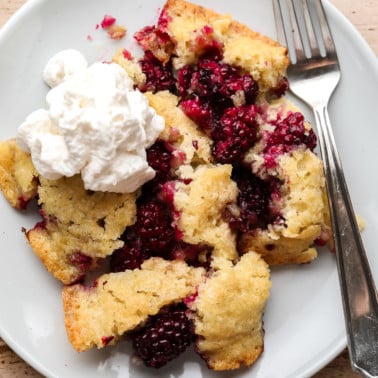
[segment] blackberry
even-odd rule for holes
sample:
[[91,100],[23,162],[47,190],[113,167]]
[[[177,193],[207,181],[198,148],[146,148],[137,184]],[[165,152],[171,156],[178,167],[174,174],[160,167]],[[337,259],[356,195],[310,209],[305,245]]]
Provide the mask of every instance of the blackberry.
[[177,86],[179,94],[182,100],[189,98],[192,91],[189,90],[191,83],[192,77],[195,71],[195,66],[193,65],[185,65],[185,66],[178,70],[177,77]]
[[272,168],[276,166],[278,157],[285,153],[290,151],[302,145],[313,151],[316,146],[316,136],[313,130],[306,129],[304,121],[304,116],[298,112],[288,114],[285,119],[278,119],[272,124],[275,128],[273,132],[266,132],[263,138],[265,141],[265,146],[263,151],[264,155],[265,166],[268,168]]
[[[220,60],[223,54],[220,50],[214,53],[214,48],[204,52],[196,65],[187,65],[178,71],[178,76],[177,87],[182,100],[181,106],[186,115],[196,121],[203,118],[197,115],[210,112],[213,120],[219,119],[222,115],[225,109],[238,105],[249,105],[255,103],[258,93],[258,85],[251,75],[243,73],[238,67],[224,63]],[[191,101],[195,109],[191,109],[190,105]],[[204,124],[206,125],[208,129],[208,121]],[[235,100],[239,104],[234,104]],[[203,127],[201,122],[198,124]]]
[[112,272],[121,272],[126,270],[130,270],[139,268],[142,264],[149,256],[147,251],[143,250],[139,242],[134,240],[133,240],[125,243],[123,247],[113,252],[113,253],[110,259],[110,268]]
[[149,254],[165,257],[169,255],[173,243],[175,239],[175,231],[171,224],[172,222],[171,216],[166,205],[160,202],[156,199],[148,199],[147,201],[139,204],[137,212],[137,220],[133,228],[137,238],[141,241],[141,248],[151,253]]
[[304,121],[304,117],[301,113],[297,112],[293,112],[288,115],[284,119],[279,121],[276,123],[274,132],[270,134],[268,139],[266,143],[266,149],[269,149],[270,147],[279,145],[282,146],[285,152],[291,149],[291,147],[296,146],[303,144],[308,148],[313,151],[316,146],[316,138],[315,134],[312,129],[308,130],[305,127]]
[[156,141],[147,151],[147,161],[150,166],[154,169],[156,173],[154,179],[153,179],[147,183],[148,189],[153,191],[160,188],[162,184],[171,179],[170,170],[171,172],[172,152],[168,149],[167,149],[163,141]]
[[193,98],[185,100],[180,102],[180,106],[182,110],[186,115],[206,132],[211,135],[215,117],[213,109],[209,102],[202,101],[198,96],[194,96]]
[[243,106],[230,108],[226,110],[215,129],[213,131],[212,136],[214,143],[212,150],[212,154],[217,161],[224,164],[230,163],[234,163],[241,160],[248,149],[254,144],[257,139],[257,129],[258,125],[256,118],[258,111],[257,107],[253,104],[248,106]]
[[256,176],[247,168],[238,166],[239,167],[234,168],[232,175],[233,180],[236,181],[239,191],[237,202],[238,210],[232,213],[230,212],[226,213],[226,217],[230,225],[234,229],[238,229],[243,232],[248,232],[258,227],[264,227],[272,220],[269,207],[271,194],[270,186],[269,182],[264,181]]
[[214,96],[218,93],[223,83],[223,78],[222,78],[220,65],[216,61],[209,59],[200,59],[196,68],[191,70],[191,76],[187,88],[179,87],[184,89],[186,93],[181,90],[181,96],[184,97],[188,93],[194,93],[201,98],[210,101],[214,100]]
[[222,51],[214,52],[214,47],[210,50],[204,53],[196,65],[188,65],[179,70],[177,85],[181,99],[180,106],[184,113],[201,127],[214,141],[212,153],[216,161],[222,163],[233,163],[242,159],[248,148],[256,141],[257,133],[257,123],[255,119],[258,109],[254,106],[258,93],[258,85],[251,75],[242,72],[240,68],[221,62]]
[[110,259],[110,267],[112,272],[119,272],[128,269],[138,269],[144,261],[152,256],[159,256],[165,258],[169,258],[175,239],[175,231],[171,224],[171,216],[165,204],[152,197],[146,195],[142,195],[138,202],[137,217],[136,223],[126,229],[122,238],[125,242],[124,246],[118,250],[114,251]]
[[146,366],[150,367],[159,368],[163,366],[180,355],[192,343],[194,336],[192,332],[192,323],[187,317],[185,313],[185,307],[183,308],[177,307],[172,309],[164,310],[155,316],[151,318],[149,324],[145,327],[131,335],[132,340],[136,355],[143,361]]

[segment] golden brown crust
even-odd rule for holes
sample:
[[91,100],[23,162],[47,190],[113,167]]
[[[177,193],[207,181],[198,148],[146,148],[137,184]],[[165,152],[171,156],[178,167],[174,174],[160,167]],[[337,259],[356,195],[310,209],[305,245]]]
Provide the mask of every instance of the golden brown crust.
[[166,12],[169,18],[168,29],[171,30],[169,23],[176,22],[175,18],[178,20],[186,19],[189,24],[195,24],[194,28],[191,27],[187,28],[185,24],[182,29],[188,29],[191,31],[197,30],[206,25],[221,24],[220,26],[227,27],[227,31],[224,32],[229,36],[235,34],[248,37],[255,40],[259,40],[265,44],[270,46],[280,48],[276,51],[283,51],[287,50],[276,41],[251,29],[251,28],[235,20],[233,20],[231,16],[227,14],[221,14],[210,9],[184,0],[167,0],[162,12]]
[[252,236],[245,234],[240,238],[239,247],[240,251],[247,251],[253,248],[253,250],[260,254],[269,265],[300,264],[311,262],[313,260],[317,257],[317,249],[308,246],[313,245],[314,238],[300,240],[292,238],[286,238],[281,236],[277,239],[273,238],[268,231],[261,231],[256,236]]
[[133,224],[135,220],[137,193],[128,193],[122,194],[103,192],[91,192],[85,190],[80,175],[69,178],[64,178],[57,180],[48,180],[41,177],[38,191],[39,195],[39,201],[45,221],[26,233],[28,239],[34,251],[44,264],[49,272],[65,284],[69,284],[77,280],[85,273],[97,267],[99,261],[109,255],[116,249],[121,247],[123,243],[119,238],[127,226]]
[[134,223],[136,211],[136,198],[139,193],[122,194],[85,191],[80,175],[69,178],[63,178],[59,180],[47,180],[39,175],[32,163],[30,155],[22,150],[14,139],[0,143],[0,186],[4,195],[12,206],[19,209],[23,209],[28,201],[38,195],[38,200],[44,219],[32,229],[26,232],[26,236],[33,250],[46,267],[48,271],[64,284],[69,284],[81,278],[85,272],[96,268],[100,260],[111,254],[114,250],[121,247],[123,243],[119,238],[126,227]]
[[263,337],[262,316],[269,293],[271,285],[268,266],[260,256],[252,251],[242,256],[239,262],[235,265],[228,261],[199,287],[197,299],[189,306],[193,312],[195,332],[199,337],[197,341],[197,347],[199,352],[205,360],[210,368],[216,370],[228,370],[237,369],[244,365],[251,365],[259,357],[263,350]]
[[22,150],[18,145],[15,139],[11,139],[0,143],[0,187],[5,197],[12,206],[18,209],[22,209],[25,208],[26,203],[37,195],[38,179],[38,174],[31,161],[30,155]]
[[160,258],[151,258],[143,263],[140,269],[103,275],[98,279],[95,287],[84,287],[80,285],[65,287],[62,294],[64,309],[66,330],[71,343],[77,351],[84,351],[96,346],[100,349],[109,343],[113,344],[126,332],[131,330],[146,321],[148,317],[156,314],[164,306],[181,301],[186,297],[195,293],[197,286],[202,282],[205,273],[204,269],[190,267],[183,261],[167,261]]

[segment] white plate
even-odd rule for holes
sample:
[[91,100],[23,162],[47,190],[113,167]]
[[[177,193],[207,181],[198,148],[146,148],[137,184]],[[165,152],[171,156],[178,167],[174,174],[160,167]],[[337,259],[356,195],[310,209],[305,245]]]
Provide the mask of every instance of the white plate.
[[[127,343],[100,351],[94,350],[78,355],[68,343],[65,333],[60,295],[61,285],[50,276],[30,249],[21,232],[21,227],[32,227],[37,218],[31,211],[26,215],[13,210],[0,195],[0,278],[0,333],[2,338],[24,359],[43,374],[50,377],[154,377],[158,372],[130,364],[130,351]],[[118,43],[111,41],[102,30],[96,30],[96,24],[100,22],[105,14],[113,15],[128,28],[130,36],[136,30],[155,21],[163,0],[53,0],[30,0],[0,32],[0,140],[13,137],[18,126],[30,112],[44,105],[44,96],[47,90],[41,79],[41,72],[48,58],[57,51],[66,48],[77,48],[91,61],[112,57],[117,45],[133,46],[129,40]],[[333,254],[323,250],[319,259],[309,265],[272,269],[273,289],[265,315],[265,350],[259,361],[251,368],[232,373],[216,374],[210,371],[194,352],[188,352],[171,365],[158,371],[161,377],[287,377],[293,378],[310,376],[336,356],[345,347],[346,342],[337,274]],[[377,101],[378,66],[376,57],[352,26],[327,1],[326,6],[341,60],[342,80],[329,108],[356,211],[366,220],[367,227],[363,234],[374,277],[378,282],[378,256],[376,252],[378,219],[376,152],[378,147]],[[275,37],[273,16],[270,2],[258,0],[239,0],[235,2],[224,0],[202,0],[203,4],[222,12],[230,12],[235,18],[268,35]]]

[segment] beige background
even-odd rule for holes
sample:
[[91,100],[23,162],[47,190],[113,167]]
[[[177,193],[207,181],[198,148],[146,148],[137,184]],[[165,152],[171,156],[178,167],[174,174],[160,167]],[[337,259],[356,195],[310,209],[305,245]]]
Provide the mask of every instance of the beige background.
[[[378,0],[330,0],[355,26],[366,40],[374,51],[378,56]],[[0,378],[29,377],[33,378],[42,377],[38,373],[19,358],[16,354],[12,352],[4,342],[0,338]],[[345,351],[327,366],[314,376],[314,378],[355,378],[359,376],[351,370],[347,352]],[[0,28],[7,20],[26,0],[0,0]]]

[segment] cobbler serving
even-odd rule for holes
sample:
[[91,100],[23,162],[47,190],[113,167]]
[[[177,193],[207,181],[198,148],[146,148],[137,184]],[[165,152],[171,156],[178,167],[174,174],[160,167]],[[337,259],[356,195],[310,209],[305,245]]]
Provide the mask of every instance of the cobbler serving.
[[[285,73],[288,63],[286,48],[225,15],[182,0],[167,0],[155,25],[148,25],[133,35],[144,54],[140,58],[127,49],[117,50],[112,62],[96,63],[89,67],[76,51],[64,51],[58,60],[61,70],[47,96],[48,109],[33,112],[20,128],[16,139],[0,143],[0,184],[4,195],[12,206],[22,211],[32,199],[38,202],[41,221],[25,233],[31,247],[50,273],[63,284],[63,307],[68,338],[77,351],[83,352],[93,347],[103,348],[125,339],[131,341],[137,358],[149,367],[160,368],[185,351],[191,345],[211,370],[230,370],[253,364],[263,352],[264,332],[262,319],[271,286],[269,265],[310,263],[317,255],[315,245],[327,243],[330,236],[322,161],[315,154],[316,136],[301,111],[284,97],[289,85]],[[80,65],[79,73],[67,63],[73,56]],[[94,280],[88,281],[89,272]]]

